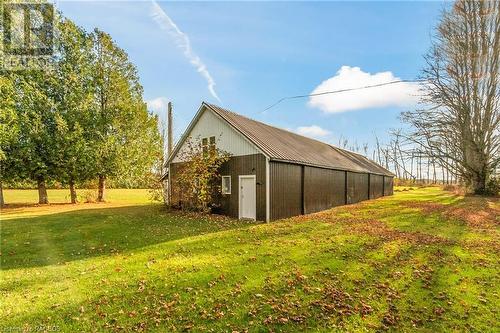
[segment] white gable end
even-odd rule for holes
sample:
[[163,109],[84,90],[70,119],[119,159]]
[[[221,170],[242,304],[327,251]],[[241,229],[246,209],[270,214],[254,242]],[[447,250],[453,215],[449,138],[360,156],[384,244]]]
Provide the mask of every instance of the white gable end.
[[[191,131],[188,135],[188,139],[190,137],[194,140],[215,136],[217,148],[228,152],[233,156],[238,156],[256,154],[260,152],[258,149],[225,121],[209,109],[205,108],[205,109]],[[184,142],[171,162],[180,162],[179,155],[181,155],[185,148],[186,143]]]

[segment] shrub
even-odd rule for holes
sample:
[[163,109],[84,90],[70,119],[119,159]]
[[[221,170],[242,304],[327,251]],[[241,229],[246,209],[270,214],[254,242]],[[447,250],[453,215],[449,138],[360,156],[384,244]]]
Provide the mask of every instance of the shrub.
[[97,198],[97,194],[95,190],[87,189],[89,190],[84,190],[80,196],[81,196],[80,202],[81,201],[82,201],[86,203],[92,203],[96,202]]
[[465,195],[467,192],[467,190],[465,186],[458,184],[446,184],[442,186],[442,189],[446,191],[452,192],[458,195]]
[[500,191],[500,178],[498,177],[490,177],[490,178],[486,184],[485,190],[485,194],[488,195],[496,196],[499,195]]
[[148,190],[149,198],[151,201],[162,202],[166,202],[166,193],[163,181],[159,180],[158,181],[152,184],[150,184]]
[[209,146],[199,139],[193,140],[190,137],[185,143],[185,148],[179,152],[178,156],[181,161],[178,166],[175,175],[172,186],[172,194],[171,206],[190,211],[209,212],[216,208],[218,204],[217,199],[220,194],[220,177],[219,170],[223,163],[229,160],[230,154],[217,148],[214,142]]
[[394,178],[394,186],[410,186],[415,185],[415,180],[411,179],[408,179]]

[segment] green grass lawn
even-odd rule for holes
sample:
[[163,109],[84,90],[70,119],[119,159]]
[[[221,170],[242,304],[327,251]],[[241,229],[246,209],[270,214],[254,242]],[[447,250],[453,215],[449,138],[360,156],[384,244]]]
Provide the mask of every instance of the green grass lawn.
[[[109,202],[116,203],[128,203],[132,204],[143,203],[148,203],[149,195],[147,189],[107,189],[105,193],[106,195],[105,199]],[[11,204],[19,206],[33,205],[38,202],[38,192],[35,190],[6,190],[4,194],[6,204]],[[70,203],[70,194],[68,189],[49,189],[48,192],[49,202],[59,204],[66,203]],[[87,192],[96,192],[96,190],[76,190],[80,201],[85,201],[84,197]]]
[[[36,201],[35,191],[5,191],[6,202],[18,202],[2,211],[0,306],[0,331],[34,330],[38,327],[67,332],[90,331],[222,331],[233,332],[304,331],[421,331],[425,332],[462,331],[488,332],[500,330],[498,318],[500,283],[499,200],[474,197],[460,197],[436,188],[422,188],[398,192],[393,196],[349,206],[339,207],[320,213],[264,224],[236,221],[220,217],[206,217],[166,212],[161,205],[148,202],[146,191],[113,190],[106,204],[60,204],[24,207],[18,203]],[[50,191],[53,202],[66,200],[64,194]]]

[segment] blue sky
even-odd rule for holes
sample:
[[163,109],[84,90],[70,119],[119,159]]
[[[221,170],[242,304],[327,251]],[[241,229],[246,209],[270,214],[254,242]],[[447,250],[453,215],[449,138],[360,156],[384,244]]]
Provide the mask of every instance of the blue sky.
[[371,89],[363,92],[329,95],[315,99],[299,99],[286,101],[265,112],[261,111],[281,97],[335,89],[349,88],[393,80],[417,78],[424,63],[423,55],[429,48],[433,29],[437,24],[445,2],[326,2],[308,3],[286,2],[173,2],[59,1],[56,6],[68,17],[88,30],[97,27],[109,33],[126,52],[138,69],[147,100],[152,110],[164,114],[164,104],[168,99],[174,103],[175,136],[179,137],[203,101],[214,103],[261,121],[336,144],[341,136],[353,142],[374,144],[374,134],[386,141],[388,129],[401,127],[398,116],[401,111],[414,107],[418,92],[415,85],[410,84]]

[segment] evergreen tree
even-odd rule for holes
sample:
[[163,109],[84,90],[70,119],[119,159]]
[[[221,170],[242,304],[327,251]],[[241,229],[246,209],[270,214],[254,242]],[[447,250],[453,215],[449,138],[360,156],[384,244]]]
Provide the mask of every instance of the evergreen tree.
[[97,175],[99,180],[98,201],[104,201],[105,179],[130,176],[137,176],[136,171],[142,169],[149,164],[151,151],[161,150],[159,143],[158,123],[156,118],[151,118],[146,109],[142,96],[143,89],[140,84],[136,68],[129,60],[127,54],[117,46],[109,35],[95,28],[93,34],[95,62],[94,67],[95,106],[96,110],[95,124],[96,128]]
[[63,19],[57,23],[57,37],[55,43],[55,55],[57,60],[54,74],[56,78],[53,88],[53,97],[56,104],[56,130],[55,147],[57,160],[56,164],[58,179],[65,184],[69,184],[71,203],[77,203],[75,184],[89,179],[94,176],[95,164],[95,156],[93,148],[93,122],[92,103],[94,90],[92,84],[92,40],[86,32],[67,19]]
[[6,165],[10,164],[9,151],[12,144],[16,141],[18,133],[17,119],[15,107],[14,90],[14,86],[12,80],[6,73],[2,73],[0,80],[0,206],[4,206],[3,185],[3,180],[16,176],[6,168]]
[[48,203],[46,184],[47,180],[52,179],[56,171],[55,157],[56,153],[55,147],[56,117],[56,112],[53,99],[51,97],[51,92],[54,85],[54,78],[51,73],[34,70],[20,72],[12,75],[14,87],[14,95],[17,123],[19,129],[17,139],[9,146],[6,153],[9,158],[6,164],[7,174],[12,174],[21,179],[31,179],[37,183],[40,204]]
[[116,45],[109,35],[96,29],[90,35],[60,14],[55,20],[53,67],[49,70],[27,70],[14,73],[2,73],[0,80],[0,101],[2,126],[1,131],[2,148],[0,154],[2,180],[29,179],[37,183],[40,203],[48,203],[46,184],[47,180],[56,180],[69,185],[72,203],[77,201],[75,185],[90,179],[99,178],[99,189],[98,200],[103,202],[106,178],[131,186],[136,186],[149,176],[155,163],[161,156],[161,146],[157,117],[149,114],[142,96],[143,92],[136,69],[125,52]]

